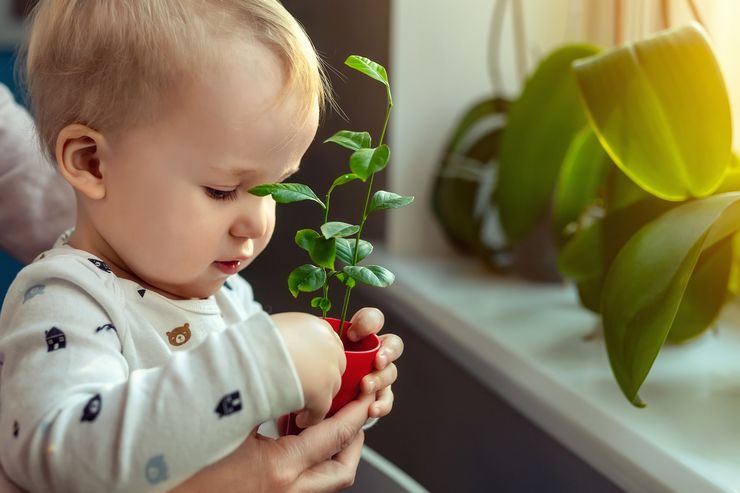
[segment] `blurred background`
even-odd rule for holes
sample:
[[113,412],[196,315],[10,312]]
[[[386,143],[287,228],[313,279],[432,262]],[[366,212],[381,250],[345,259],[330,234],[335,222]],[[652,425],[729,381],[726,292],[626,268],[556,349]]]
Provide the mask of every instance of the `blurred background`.
[[[395,101],[388,138],[392,153],[390,167],[376,178],[376,188],[417,197],[412,207],[370,217],[364,237],[382,244],[389,254],[458,256],[435,218],[430,203],[435,174],[450,135],[464,111],[475,102],[493,95],[515,99],[528,75],[546,53],[568,41],[582,41],[607,47],[644,36],[665,24],[659,0],[513,0],[494,30],[496,10],[503,1],[487,0],[310,0],[283,0],[284,5],[300,20],[328,66],[335,94],[343,114],[327,114],[295,180],[321,191],[347,169],[347,151],[321,142],[340,129],[366,130],[377,137],[385,115],[385,93],[376,83],[342,66],[348,54],[364,55],[387,67]],[[401,335],[407,349],[398,365],[400,378],[395,388],[395,410],[366,435],[366,443],[432,491],[621,491],[615,484],[517,411],[419,333],[425,329],[380,290],[357,289],[350,312],[362,306],[377,306],[386,313],[386,330]],[[290,270],[305,262],[305,253],[292,242],[296,230],[316,224],[320,219],[288,206],[278,207],[277,229],[270,246],[245,273],[267,311],[307,310],[307,298],[292,299],[285,283]],[[712,36],[734,108],[740,96],[740,64],[733,63],[740,40],[734,14],[735,0],[706,0],[694,2]],[[23,36],[22,17],[33,2],[29,0],[0,0],[0,80],[23,98],[13,78],[14,49]],[[338,191],[332,202],[337,219],[353,223],[362,211],[350,185]],[[678,25],[692,20],[692,11],[686,2],[672,1],[670,25]],[[9,280],[18,264],[7,257],[0,269]],[[0,196],[0,207],[9,207]]]

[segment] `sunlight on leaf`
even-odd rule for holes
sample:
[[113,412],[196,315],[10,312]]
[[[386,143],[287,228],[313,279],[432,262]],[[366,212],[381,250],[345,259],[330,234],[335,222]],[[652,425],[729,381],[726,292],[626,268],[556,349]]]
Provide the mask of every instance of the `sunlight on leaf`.
[[731,122],[729,100],[721,72],[702,29],[695,24],[662,32],[652,37],[574,63],[574,72],[592,124],[604,146],[616,164],[641,187],[660,198],[676,201],[709,195],[717,189],[730,162],[731,144]]

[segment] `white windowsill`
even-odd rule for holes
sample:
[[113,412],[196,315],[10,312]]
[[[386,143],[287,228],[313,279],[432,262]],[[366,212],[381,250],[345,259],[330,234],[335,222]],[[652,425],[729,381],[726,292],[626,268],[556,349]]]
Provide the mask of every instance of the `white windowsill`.
[[740,328],[728,322],[740,320],[740,306],[728,306],[720,321],[720,332],[709,332],[688,344],[663,348],[640,394],[648,406],[642,410],[632,407],[620,393],[610,370],[602,337],[585,341],[599,320],[579,305],[573,286],[533,284],[520,280],[496,278],[474,259],[443,257],[398,257],[378,248],[373,254],[373,262],[387,267],[396,274],[396,283],[384,292],[421,320],[414,329],[471,372],[520,411],[617,484],[629,491],[727,492],[740,490]]

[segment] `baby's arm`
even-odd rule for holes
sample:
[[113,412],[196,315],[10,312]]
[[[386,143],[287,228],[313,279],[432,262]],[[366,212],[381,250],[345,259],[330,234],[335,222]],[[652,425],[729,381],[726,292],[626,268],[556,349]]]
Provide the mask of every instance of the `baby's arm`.
[[99,279],[46,280],[41,288],[23,284],[28,277],[21,275],[10,291],[0,321],[0,358],[3,364],[0,386],[0,432],[3,436],[0,460],[9,477],[28,490],[49,492],[62,491],[164,491],[235,449],[255,426],[268,419],[304,406],[289,355],[272,323],[262,311],[254,314],[244,323],[211,335],[193,351],[176,353],[163,367],[131,371],[121,352],[120,338],[126,337],[111,326],[111,307],[94,300],[85,285],[99,283]]

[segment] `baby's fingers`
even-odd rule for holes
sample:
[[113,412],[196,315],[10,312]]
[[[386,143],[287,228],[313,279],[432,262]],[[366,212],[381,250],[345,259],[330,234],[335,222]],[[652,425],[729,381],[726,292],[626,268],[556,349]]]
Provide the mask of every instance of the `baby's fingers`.
[[364,377],[361,383],[361,388],[364,393],[369,394],[390,386],[396,381],[398,374],[397,368],[395,364],[391,363],[382,370],[374,372]]
[[394,334],[387,334],[379,336],[381,342],[381,347],[376,356],[375,363],[375,368],[378,370],[382,370],[395,361],[402,355],[404,349],[404,345],[401,338]]
[[376,395],[376,401],[369,407],[369,418],[379,418],[388,415],[392,410],[394,399],[394,395],[390,387],[386,387],[378,392]]

